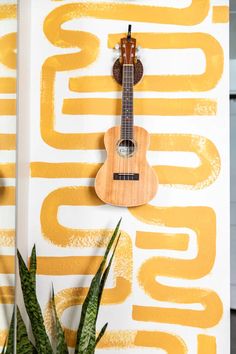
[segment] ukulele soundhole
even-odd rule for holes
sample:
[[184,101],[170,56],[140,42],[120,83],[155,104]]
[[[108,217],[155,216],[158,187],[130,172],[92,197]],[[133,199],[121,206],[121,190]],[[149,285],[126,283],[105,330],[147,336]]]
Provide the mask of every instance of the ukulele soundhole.
[[136,149],[136,145],[134,141],[131,139],[121,139],[117,144],[117,150],[118,154],[122,157],[131,157],[134,153]]

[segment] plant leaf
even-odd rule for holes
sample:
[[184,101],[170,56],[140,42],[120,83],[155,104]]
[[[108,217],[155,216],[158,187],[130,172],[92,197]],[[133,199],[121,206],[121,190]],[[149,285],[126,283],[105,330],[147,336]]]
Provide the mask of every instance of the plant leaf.
[[[115,246],[111,257],[109,263],[104,272],[101,280],[99,290],[99,294],[97,310],[97,315],[98,317],[99,307],[100,309],[101,300],[103,292],[108,275],[110,270],[111,266],[115,253],[121,234],[120,232],[119,235],[117,239],[116,244]],[[96,347],[98,343],[101,339],[105,333],[108,323],[106,323],[100,332],[96,340],[95,347]]]
[[101,282],[100,282],[98,303],[97,314],[98,316],[98,313],[100,305],[103,292],[106,281],[110,270],[111,266],[115,253],[121,234],[120,232],[119,234],[113,252],[107,267],[106,268],[102,276]]
[[104,263],[105,264],[107,257],[114,242],[116,238],[119,231],[120,224],[122,219],[120,219],[113,233],[106,249],[102,263]]
[[106,329],[108,325],[108,323],[106,323],[102,328],[96,340],[96,347],[97,345],[105,333]]
[[28,336],[25,324],[20,313],[19,309],[17,307],[17,353],[22,354],[37,354],[37,350],[36,349],[29,339]]
[[[31,274],[27,268],[23,259],[19,251],[17,249],[17,253],[19,264],[19,270],[24,301],[25,307],[29,317],[31,323],[33,335],[34,335],[36,346],[37,351],[41,354],[54,354],[48,337],[46,331],[40,306],[37,299],[35,285],[31,277],[33,270]],[[32,266],[32,270],[33,268],[36,266]]]
[[7,340],[7,344],[5,348],[5,354],[10,354],[14,353],[14,335],[15,319],[15,307],[13,310],[10,326]]
[[95,349],[96,343],[96,325],[98,310],[100,302],[101,295],[101,284],[102,274],[105,266],[108,255],[113,244],[116,238],[118,233],[121,220],[120,219],[115,229],[106,249],[103,259],[101,263],[97,272],[93,278],[87,295],[83,304],[82,309],[81,317],[79,327],[77,333],[77,337],[75,349],[75,354],[93,354]]
[[53,286],[52,288],[52,300],[53,312],[55,317],[56,327],[57,345],[56,350],[56,354],[69,354],[67,344],[65,339],[65,335],[57,314],[55,302],[54,291]]
[[36,285],[36,272],[37,268],[36,253],[36,246],[34,245],[32,249],[30,260],[30,268],[29,270],[32,282],[34,286],[35,289]]
[[1,354],[5,354],[6,352],[6,347],[7,341],[5,341]]

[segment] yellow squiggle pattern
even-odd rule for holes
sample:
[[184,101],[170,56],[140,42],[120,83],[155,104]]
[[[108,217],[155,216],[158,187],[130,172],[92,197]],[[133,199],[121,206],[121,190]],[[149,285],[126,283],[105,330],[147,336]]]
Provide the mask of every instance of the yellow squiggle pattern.
[[[103,149],[103,133],[95,131],[91,133],[64,133],[56,131],[55,96],[57,73],[87,67],[98,59],[100,47],[100,39],[95,34],[65,29],[63,25],[68,21],[88,16],[99,19],[106,19],[178,24],[187,25],[201,23],[209,13],[210,5],[210,1],[194,1],[184,9],[116,3],[71,3],[59,6],[47,15],[44,24],[44,33],[49,41],[59,48],[77,48],[79,52],[52,56],[46,59],[42,68],[41,95],[41,119],[40,126],[42,139],[50,147],[63,150]],[[217,294],[210,289],[173,287],[163,285],[156,276],[163,276],[194,281],[210,273],[215,262],[215,215],[211,209],[202,207],[164,208],[148,206],[148,218],[143,208],[130,210],[133,216],[145,223],[170,227],[184,227],[192,230],[196,233],[199,250],[195,259],[178,259],[159,257],[149,259],[141,266],[138,280],[148,295],[159,301],[166,301],[185,305],[184,309],[133,306],[133,315],[135,320],[142,321],[166,322],[180,325],[207,328],[219,323],[222,313],[222,304]],[[180,91],[203,92],[216,87],[222,76],[224,61],[224,53],[218,41],[209,34],[194,31],[194,33],[137,33],[138,41],[144,48],[155,49],[162,48],[171,49],[198,48],[204,52],[206,63],[206,70],[200,75],[173,76],[149,75],[136,87],[136,91]],[[151,134],[150,151],[176,151],[193,152],[198,156],[200,163],[196,168],[173,166],[154,166],[162,184],[193,189],[200,189],[208,186],[216,180],[220,172],[221,166],[220,155],[213,141],[201,136],[181,134]],[[91,187],[64,187],[53,191],[43,201],[40,218],[43,236],[48,241],[59,247],[103,247],[110,236],[110,230],[77,229],[65,227],[57,219],[58,210],[61,205],[75,206],[79,203],[85,208],[102,206]],[[162,99],[135,99],[136,114],[151,115],[164,115],[183,116],[194,116],[201,120],[206,116],[212,121],[218,112],[218,102],[213,98],[192,98]],[[132,348],[139,347],[163,349],[169,354],[181,354],[189,352],[182,339],[171,333],[126,330],[108,332],[100,343],[100,348]],[[47,162],[31,162],[31,177],[50,178],[94,178],[100,164],[93,163]],[[80,115],[96,114],[107,115],[117,115],[120,111],[120,101],[106,98],[66,98],[62,101],[61,114]],[[145,249],[168,249],[187,252],[189,244],[189,233],[151,233],[144,231],[139,231],[136,236],[136,246]],[[69,89],[75,92],[101,92],[116,91],[120,89],[109,77],[69,77]],[[56,300],[60,317],[68,307],[81,304],[87,291],[86,287],[61,290],[56,296]],[[120,303],[124,300],[121,289],[127,289],[131,284],[123,275],[115,279],[119,292],[114,292],[114,288],[105,290],[103,304]],[[198,343],[198,354],[216,354],[216,337],[199,335],[197,339]],[[39,260],[39,275],[53,272],[58,274],[62,271],[55,268],[55,259],[42,256]],[[76,267],[76,273],[93,274],[96,270],[88,265],[89,257],[82,258],[83,267]],[[108,38],[108,51],[114,45],[122,34],[110,34]],[[66,327],[66,335],[69,345],[74,346],[75,332]],[[217,22],[224,21],[225,12],[221,17],[214,7],[210,13]],[[63,266],[70,273],[67,257],[60,257]],[[199,311],[191,309],[192,303],[197,303],[202,307]],[[146,280],[145,272],[149,274],[151,279]],[[99,263],[99,257],[92,260]],[[77,258],[70,257],[73,263]],[[50,328],[50,319],[46,317]],[[204,248],[210,255],[206,254]]]
[[6,4],[4,5],[0,5],[0,20],[9,19],[14,19],[16,18],[17,10],[17,5],[15,4]]
[[[0,37],[0,63],[8,69],[12,70],[16,70],[16,33],[8,33]],[[5,206],[10,206],[15,204],[15,191],[14,187],[0,187],[0,209]],[[16,20],[17,5],[13,4],[0,4],[0,16],[1,26],[4,26],[4,20]],[[11,116],[16,114],[16,99],[1,98],[0,101],[0,116]],[[14,256],[4,255],[0,255],[0,274],[15,274],[15,269]],[[16,77],[0,77],[0,94],[16,93]],[[13,247],[15,243],[15,230],[11,229],[0,229],[0,247]],[[10,286],[0,286],[0,303],[3,305],[14,303],[14,287]],[[0,150],[15,150],[15,134],[0,134]],[[14,164],[8,163],[0,163],[0,178],[15,178],[15,168]],[[9,330],[0,328],[0,346],[4,345]]]
[[[177,187],[182,187],[194,189],[201,189],[213,183],[217,178],[220,172],[221,164],[219,153],[213,143],[208,139],[202,136],[182,134],[151,134],[151,141],[149,149],[152,151],[167,151],[171,153],[171,151],[190,152],[195,153],[201,161],[198,167],[165,166],[154,166],[161,184],[170,185]],[[90,163],[59,163],[31,162],[31,177],[52,178],[94,178],[101,164]],[[80,144],[79,137],[76,143]],[[89,145],[92,147],[93,142]]]
[[[215,100],[209,99],[181,98],[176,99],[166,98],[134,98],[134,114],[137,115],[164,116],[191,116],[195,115],[200,117],[204,115],[211,116],[216,115],[217,109],[217,104]],[[121,99],[103,98],[67,98],[63,100],[62,114],[73,115],[120,115],[121,109]],[[94,92],[99,92],[99,87],[94,88],[92,81],[86,78],[86,86],[85,91],[95,89]],[[82,84],[76,91],[84,90],[83,81]],[[102,84],[104,88],[104,82],[106,78],[102,78]],[[89,88],[88,84],[92,84],[92,88]],[[76,84],[81,84],[80,80]],[[73,87],[75,91],[75,83]],[[77,81],[74,77],[73,80]],[[99,84],[99,79],[97,83]]]
[[[0,304],[4,304],[2,305],[9,304],[14,304],[14,287],[10,286],[1,286],[0,289]],[[6,329],[1,329],[0,332],[0,346],[3,346],[7,337],[8,333],[8,330]],[[0,265],[3,260],[0,259]]]
[[61,33],[67,32],[69,36],[75,31],[64,30],[61,28],[61,24],[74,18],[91,17],[99,19],[128,20],[127,21],[141,22],[182,25],[187,26],[194,25],[202,22],[208,14],[210,6],[210,0],[192,0],[192,3],[188,6],[181,9],[170,7],[151,6],[127,4],[116,3],[112,2],[96,3],[91,2],[71,4],[66,4],[58,7],[53,10],[46,19],[45,27],[51,33],[55,32],[59,37]]
[[140,321],[163,322],[203,328],[211,327],[215,325],[220,321],[223,311],[223,306],[219,297],[213,290],[197,288],[170,286],[161,284],[157,277],[162,276],[173,278],[179,278],[189,280],[195,280],[207,275],[211,271],[215,261],[216,253],[216,220],[215,213],[211,208],[205,207],[156,207],[149,205],[135,208],[129,208],[132,215],[145,223],[170,227],[186,227],[194,231],[197,235],[198,253],[194,259],[178,259],[163,257],[153,257],[144,262],[140,268],[138,278],[140,285],[149,296],[156,300],[161,301],[184,304],[193,304],[200,303],[202,306],[202,310],[167,308],[133,305],[133,319]]
[[[9,187],[0,187],[0,207],[9,206],[14,206],[15,204],[15,187],[11,186],[7,186]],[[6,247],[10,247],[14,246],[15,242],[15,230],[13,229],[0,229],[0,246]],[[0,267],[2,270],[0,273],[5,273],[4,269],[5,270],[7,269],[6,273],[13,273],[15,272],[12,260],[12,256],[0,256],[4,258],[2,258],[1,263],[2,267]]]
[[223,6],[217,5],[219,6],[213,6],[212,17],[213,24],[214,23],[227,23],[229,22],[229,18],[230,12],[229,6]]

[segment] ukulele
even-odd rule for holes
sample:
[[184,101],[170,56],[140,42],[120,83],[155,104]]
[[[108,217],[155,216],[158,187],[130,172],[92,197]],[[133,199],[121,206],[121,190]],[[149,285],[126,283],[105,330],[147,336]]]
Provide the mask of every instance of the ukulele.
[[[110,128],[105,134],[104,139],[105,146],[107,153],[107,159],[96,175],[95,184],[95,190],[99,198],[106,203],[117,206],[132,207],[145,204],[151,200],[156,194],[158,185],[158,180],[155,171],[151,168],[146,159],[146,154],[150,140],[148,132],[143,128],[138,126],[134,126],[133,111],[133,87],[135,82],[140,75],[140,60],[136,60],[136,39],[131,37],[131,25],[129,25],[128,33],[127,37],[121,39],[121,56],[117,63],[114,64],[113,71],[117,72],[117,67],[121,67],[120,74],[123,89],[122,92],[122,104],[121,125]],[[119,75],[115,78],[119,81]]]

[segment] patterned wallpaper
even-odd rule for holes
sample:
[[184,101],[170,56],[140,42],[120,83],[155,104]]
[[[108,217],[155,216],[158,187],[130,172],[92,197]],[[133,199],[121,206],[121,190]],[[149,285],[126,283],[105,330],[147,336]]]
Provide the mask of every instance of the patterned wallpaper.
[[[30,58],[29,70],[23,74],[30,83],[28,96],[30,135],[30,151],[29,200],[25,200],[25,209],[28,213],[28,235],[19,235],[20,240],[27,238],[29,253],[36,242],[38,257],[38,291],[48,330],[51,330],[49,303],[51,283],[54,283],[58,312],[65,327],[68,343],[73,348],[80,309],[90,281],[97,268],[109,236],[118,220],[122,216],[122,236],[111,273],[104,293],[98,327],[109,321],[108,332],[100,343],[99,353],[133,353],[204,354],[229,353],[229,239],[228,216],[229,212],[228,173],[228,2],[203,0],[181,1],[168,0],[130,1],[66,1],[32,0],[30,11],[30,43],[26,42]],[[130,22],[133,26],[133,34],[141,48],[141,58],[144,68],[144,78],[135,88],[134,99],[135,124],[148,130],[151,140],[147,158],[159,176],[160,185],[158,193],[148,205],[134,208],[122,208],[106,205],[95,195],[93,178],[106,157],[103,141],[104,131],[120,122],[121,89],[111,76],[115,55],[114,46],[125,33]],[[14,190],[3,188],[9,202]],[[6,264],[11,267],[12,258]]]
[[12,305],[14,302],[14,265],[15,243],[15,136],[16,114],[16,32],[17,28],[16,17],[16,1],[5,1],[1,0],[0,5],[0,347],[4,343],[12,311]]

